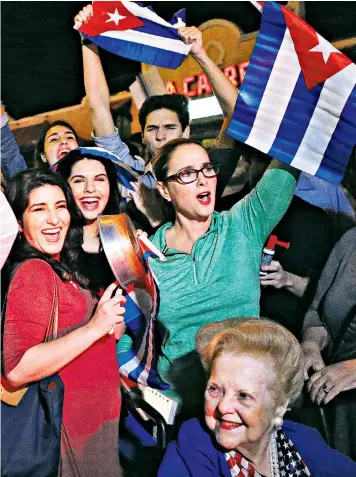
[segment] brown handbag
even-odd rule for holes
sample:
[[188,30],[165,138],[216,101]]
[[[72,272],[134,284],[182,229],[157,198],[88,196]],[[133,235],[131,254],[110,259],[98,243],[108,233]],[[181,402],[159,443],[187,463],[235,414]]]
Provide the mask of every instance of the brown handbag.
[[[9,405],[13,406],[17,406],[21,400],[28,389],[28,386],[24,386],[19,388],[14,388],[2,374],[1,376],[1,387],[0,389],[1,401]],[[58,332],[58,293],[55,273],[54,275],[54,290],[52,308],[51,312],[51,316],[46,333],[44,342],[50,341],[57,338]]]

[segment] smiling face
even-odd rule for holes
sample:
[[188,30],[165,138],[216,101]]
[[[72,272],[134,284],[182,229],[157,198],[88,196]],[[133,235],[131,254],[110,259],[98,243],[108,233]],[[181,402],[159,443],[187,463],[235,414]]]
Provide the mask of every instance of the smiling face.
[[[177,215],[181,215],[192,220],[205,220],[210,217],[213,213],[215,205],[215,197],[216,193],[217,177],[206,178],[201,171],[196,181],[188,184],[183,184],[176,180],[172,180],[162,183],[156,183],[160,192],[165,199],[171,201]],[[175,174],[181,171],[192,169],[200,170],[205,164],[210,164],[210,160],[208,155],[204,148],[196,144],[179,145],[176,150],[172,153],[168,168],[167,177]]]
[[52,185],[44,185],[32,190],[29,195],[29,200],[28,205],[22,217],[22,224],[20,228],[29,244],[38,250],[57,259],[63,247],[64,242],[70,223],[70,215],[68,210],[65,196],[60,187]]
[[189,134],[190,130],[188,125],[184,131],[183,131],[176,112],[168,109],[163,108],[158,110],[152,111],[147,117],[145,127],[143,133],[143,142],[148,149],[151,156],[154,156],[160,148],[170,140],[181,138],[189,138]]
[[238,450],[243,453],[250,453],[263,443],[268,443],[273,425],[273,420],[278,412],[270,389],[274,384],[271,379],[272,361],[266,358],[259,359],[246,355],[238,355],[231,353],[224,353],[215,360],[205,394],[205,418],[207,426],[213,433],[218,443],[227,450]]
[[50,128],[47,132],[45,136],[44,145],[44,153],[45,159],[49,164],[51,166],[58,162],[61,159],[70,151],[78,147],[78,143],[72,130],[65,126],[61,125],[57,125]]
[[99,161],[92,159],[85,159],[85,158],[76,162],[72,167],[68,182],[70,186],[76,203],[87,221],[91,221],[96,220],[99,215],[102,214],[108,202],[110,193],[110,186],[106,170],[103,164]]

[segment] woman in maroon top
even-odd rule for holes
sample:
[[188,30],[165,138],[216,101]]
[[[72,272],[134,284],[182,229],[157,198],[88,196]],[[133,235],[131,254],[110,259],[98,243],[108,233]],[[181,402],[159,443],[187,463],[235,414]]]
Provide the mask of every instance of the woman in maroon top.
[[[107,288],[92,314],[97,301],[85,287],[85,279],[74,273],[64,264],[76,258],[70,247],[76,230],[70,227],[71,216],[78,215],[71,195],[61,178],[54,173],[34,171],[24,171],[9,182],[8,199],[19,222],[20,235],[15,243],[11,256],[12,277],[8,293],[4,333],[4,364],[6,376],[12,386],[18,387],[58,372],[64,384],[64,401],[59,475],[67,477],[86,477],[104,475],[108,477],[121,475],[118,457],[118,426],[121,402],[119,386],[120,379],[116,353],[116,339],[120,338],[123,331],[124,298],[120,289],[111,297],[117,285],[113,284]],[[54,282],[58,291],[58,339],[48,342],[44,342],[53,304]],[[115,325],[115,334],[108,334]]]

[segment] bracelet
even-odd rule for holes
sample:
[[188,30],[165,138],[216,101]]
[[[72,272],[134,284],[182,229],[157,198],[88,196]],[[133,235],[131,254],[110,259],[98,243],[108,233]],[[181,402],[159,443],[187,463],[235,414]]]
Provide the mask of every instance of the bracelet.
[[87,46],[93,44],[93,43],[90,39],[86,38],[81,38],[81,45]]

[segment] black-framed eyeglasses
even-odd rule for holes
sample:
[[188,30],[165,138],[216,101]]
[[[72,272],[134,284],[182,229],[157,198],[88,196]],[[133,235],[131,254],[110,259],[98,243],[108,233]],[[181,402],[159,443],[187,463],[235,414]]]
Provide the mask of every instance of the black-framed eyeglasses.
[[166,177],[165,181],[177,180],[183,184],[188,184],[196,181],[200,172],[207,178],[211,178],[216,177],[219,171],[219,163],[205,163],[202,168],[198,170],[191,168],[183,169],[174,174],[170,176]]

